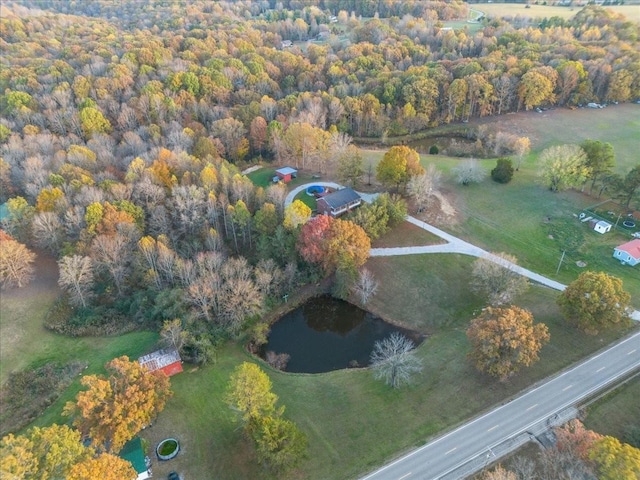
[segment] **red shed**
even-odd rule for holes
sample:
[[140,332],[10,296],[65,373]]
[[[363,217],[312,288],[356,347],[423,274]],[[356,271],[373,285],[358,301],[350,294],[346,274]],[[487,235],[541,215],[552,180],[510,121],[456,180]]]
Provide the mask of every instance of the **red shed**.
[[273,182],[276,183],[279,181],[286,183],[290,182],[292,179],[297,177],[297,170],[293,168],[289,167],[284,167],[276,170],[276,176],[273,177]]
[[182,361],[178,352],[176,349],[162,349],[143,356],[138,359],[140,364],[146,367],[150,371],[162,370],[167,376],[171,376],[183,371],[182,365]]

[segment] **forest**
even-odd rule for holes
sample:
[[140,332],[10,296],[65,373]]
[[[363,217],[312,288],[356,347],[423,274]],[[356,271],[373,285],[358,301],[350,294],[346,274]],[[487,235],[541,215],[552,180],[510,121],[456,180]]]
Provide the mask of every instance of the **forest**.
[[[262,337],[258,313],[296,286],[335,271],[307,261],[295,247],[300,230],[285,219],[285,186],[255,187],[239,170],[259,159],[319,172],[358,165],[359,153],[351,140],[365,137],[388,138],[444,124],[543,106],[573,106],[588,102],[626,102],[640,97],[640,55],[637,48],[639,26],[599,7],[586,7],[569,21],[554,17],[537,24],[516,25],[499,20],[487,21],[477,33],[441,27],[443,21],[466,17],[469,5],[461,2],[241,2],[96,2],[27,0],[3,4],[0,23],[3,54],[0,75],[0,176],[1,196],[9,211],[3,227],[17,242],[46,250],[59,259],[60,284],[67,294],[49,315],[48,328],[71,334],[119,332],[187,317],[186,358],[205,362],[217,340],[249,330]],[[382,199],[383,224],[404,208],[398,198]]]
[[[290,165],[310,174],[332,174],[354,187],[363,186],[365,175],[359,144],[400,144],[412,135],[485,117],[529,110],[637,101],[640,97],[640,25],[599,6],[587,6],[571,18],[480,19],[477,28],[450,28],[445,23],[469,19],[470,5],[458,0],[415,1],[367,0],[210,1],[12,0],[0,4],[0,201],[6,208],[0,231],[3,248],[0,269],[3,286],[22,286],[34,277],[34,250],[56,258],[62,295],[46,315],[46,328],[68,336],[113,335],[142,329],[157,332],[188,361],[200,365],[215,361],[228,339],[240,340],[254,350],[267,341],[270,318],[264,314],[282,304],[283,296],[330,277],[332,294],[345,299],[358,281],[367,279],[363,266],[372,242],[406,217],[408,202],[397,193],[411,193],[418,208],[425,199],[427,184],[416,184],[415,176],[434,182],[438,172],[423,170],[417,153],[403,144],[390,148],[378,166],[377,180],[391,191],[343,219],[324,217],[307,223],[313,212],[299,201],[285,206],[286,185],[257,186],[241,171],[254,164]],[[613,174],[609,164],[580,181],[601,193],[620,193],[627,206],[637,198],[640,170],[633,168],[626,178]],[[497,155],[514,154],[520,163],[529,150],[528,138],[495,134],[479,127],[467,133]],[[290,427],[276,414],[264,417],[281,429]]]

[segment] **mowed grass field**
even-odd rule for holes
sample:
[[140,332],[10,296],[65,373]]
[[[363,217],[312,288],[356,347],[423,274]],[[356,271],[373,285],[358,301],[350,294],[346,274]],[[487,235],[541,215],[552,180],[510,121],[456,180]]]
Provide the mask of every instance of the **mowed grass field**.
[[[521,3],[516,4],[504,3],[484,3],[471,6],[475,10],[481,11],[491,18],[495,17],[512,16],[519,15],[523,17],[538,18],[549,18],[555,16],[567,19],[572,18],[580,11],[581,7],[566,7],[546,5],[539,5],[531,4],[529,8],[525,8],[525,4]],[[631,21],[640,22],[640,6],[636,4],[632,5],[627,5],[607,6],[603,8],[623,15]]]

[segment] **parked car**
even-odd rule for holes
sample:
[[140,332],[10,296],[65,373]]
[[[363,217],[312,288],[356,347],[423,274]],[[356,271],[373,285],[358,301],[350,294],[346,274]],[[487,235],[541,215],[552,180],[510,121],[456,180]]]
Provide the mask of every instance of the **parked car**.
[[177,472],[173,471],[168,474],[168,480],[180,480],[180,477]]

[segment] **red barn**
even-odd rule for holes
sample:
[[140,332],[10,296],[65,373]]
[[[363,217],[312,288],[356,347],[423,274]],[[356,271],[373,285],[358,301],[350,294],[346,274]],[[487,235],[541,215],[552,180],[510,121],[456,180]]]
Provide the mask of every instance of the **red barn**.
[[141,365],[146,367],[150,371],[162,370],[169,377],[183,371],[181,358],[177,350],[173,349],[162,349],[140,357],[138,360]]
[[290,182],[293,178],[297,178],[297,170],[293,168],[289,167],[284,167],[276,170],[276,176],[273,177],[273,182],[276,183],[279,181],[286,183]]

